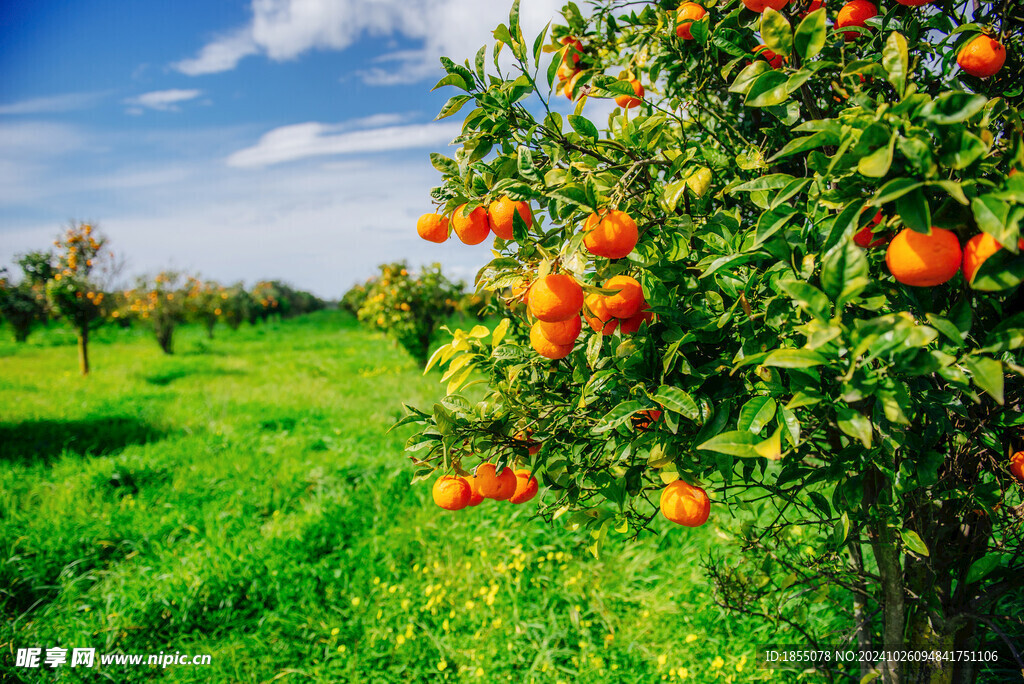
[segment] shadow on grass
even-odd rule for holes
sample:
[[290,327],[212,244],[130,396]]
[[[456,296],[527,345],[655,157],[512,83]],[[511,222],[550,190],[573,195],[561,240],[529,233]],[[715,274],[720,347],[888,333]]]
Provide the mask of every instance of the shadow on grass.
[[131,445],[157,441],[166,437],[166,432],[152,425],[128,417],[114,416],[93,418],[75,421],[40,420],[15,423],[0,423],[0,460],[29,463],[41,461],[49,464],[66,452],[79,455],[109,455],[120,451]]
[[225,376],[241,376],[246,374],[244,371],[232,369],[204,369],[174,368],[144,376],[143,380],[152,385],[161,386],[165,386],[177,380],[191,376],[202,376],[206,377]]

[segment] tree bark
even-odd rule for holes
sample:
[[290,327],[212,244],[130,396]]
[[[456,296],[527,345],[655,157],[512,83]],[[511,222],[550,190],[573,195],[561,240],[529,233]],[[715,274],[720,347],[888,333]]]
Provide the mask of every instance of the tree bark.
[[[855,624],[855,631],[858,649],[865,651],[870,651],[874,649],[872,638],[870,621],[867,612],[867,605],[866,601],[867,589],[864,577],[864,565],[860,539],[858,534],[849,544],[849,549],[856,576],[856,585],[863,593],[854,593],[854,606],[853,613]],[[875,671],[873,665],[863,659],[860,663],[860,674],[862,679]]]
[[87,325],[79,328],[78,342],[78,346],[80,369],[83,376],[89,374],[90,368],[88,354],[88,344],[89,330]]

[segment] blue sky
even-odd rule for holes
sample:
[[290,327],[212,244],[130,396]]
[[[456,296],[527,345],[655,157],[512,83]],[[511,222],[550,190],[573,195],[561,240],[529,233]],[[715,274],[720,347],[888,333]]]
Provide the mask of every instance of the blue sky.
[[[0,199],[0,266],[24,251],[46,247],[70,218],[97,222],[133,276],[171,267],[225,282],[277,277],[326,297],[339,297],[351,284],[372,274],[379,262],[405,258],[415,265],[440,260],[451,274],[468,280],[488,258],[488,242],[471,248],[453,240],[439,246],[418,239],[414,220],[431,208],[428,192],[440,179],[428,160],[429,151],[445,151],[462,118],[432,122],[450,91],[429,92],[441,74],[437,56],[471,57],[508,13],[511,0],[127,0],[79,3],[42,1],[5,4],[0,17]],[[522,0],[523,31],[531,37],[556,15],[560,0]]]

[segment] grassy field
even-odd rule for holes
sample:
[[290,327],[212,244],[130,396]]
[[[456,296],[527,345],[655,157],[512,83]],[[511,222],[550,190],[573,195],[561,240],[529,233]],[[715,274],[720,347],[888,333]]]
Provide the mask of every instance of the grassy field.
[[[612,538],[599,560],[586,553],[587,537],[533,518],[533,507],[491,503],[457,513],[441,511],[430,500],[429,483],[409,486],[412,469],[400,449],[409,432],[385,435],[406,402],[429,406],[440,394],[437,373],[424,377],[403,352],[338,311],[228,332],[209,342],[197,328],[180,330],[175,357],[164,356],[145,330],[104,328],[93,346],[93,375],[85,380],[76,374],[76,352],[70,333],[57,326],[36,334],[26,346],[0,340],[0,681],[100,680],[397,682],[426,681],[511,682],[794,681],[757,667],[757,646],[777,639],[774,626],[718,610],[702,577],[700,558],[727,536],[716,524],[688,531],[659,520],[658,531],[635,542]],[[210,654],[209,666],[72,668],[66,665],[44,672],[14,667],[18,647],[94,647],[98,653],[157,653]]]

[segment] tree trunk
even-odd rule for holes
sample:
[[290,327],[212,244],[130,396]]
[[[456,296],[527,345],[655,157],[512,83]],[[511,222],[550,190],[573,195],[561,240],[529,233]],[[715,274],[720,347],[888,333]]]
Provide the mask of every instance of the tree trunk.
[[88,342],[89,330],[87,325],[79,328],[78,342],[79,362],[82,375],[88,375],[90,371],[88,352]]
[[[870,618],[867,613],[867,589],[864,577],[864,565],[860,539],[859,535],[849,543],[849,549],[855,572],[857,588],[863,593],[854,593],[854,608],[853,613],[855,625],[857,644],[857,648],[863,651],[870,651],[874,649],[872,637]],[[874,667],[866,660],[861,660],[860,665],[860,675],[862,679],[875,671]]]
[[[882,581],[883,597],[883,648],[887,651],[896,651],[904,648],[905,614],[903,576],[894,530],[883,524],[875,530],[872,547]],[[902,684],[900,661],[883,661],[880,665],[885,684]]]

